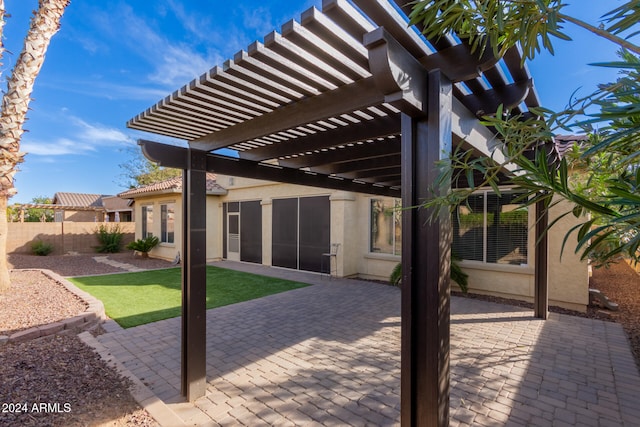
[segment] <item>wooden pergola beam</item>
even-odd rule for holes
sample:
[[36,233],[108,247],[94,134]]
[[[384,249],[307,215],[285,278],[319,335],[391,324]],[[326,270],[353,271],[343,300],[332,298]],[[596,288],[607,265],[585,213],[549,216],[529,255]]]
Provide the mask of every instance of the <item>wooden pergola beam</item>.
[[[349,179],[296,169],[287,168],[276,165],[261,163],[243,159],[229,157],[205,152],[206,162],[206,171],[241,177],[325,188],[391,197],[401,197],[399,189],[368,182]],[[138,141],[146,158],[165,167],[184,169],[187,162],[189,149],[145,140]]]
[[380,117],[347,126],[340,126],[330,130],[319,132],[290,141],[286,141],[258,148],[239,153],[241,158],[250,160],[259,161],[318,150],[330,146],[337,146],[349,143],[366,140],[372,138],[378,138],[398,134],[400,130],[400,121],[399,116],[389,116],[385,117]]
[[183,235],[182,300],[181,369],[181,391],[188,401],[193,401],[200,397],[205,395],[207,385],[206,378],[206,215],[206,153],[195,150],[187,150],[186,157],[187,161],[183,171]]
[[311,123],[379,104],[384,101],[372,78],[366,78],[311,98],[307,98],[269,113],[193,140],[189,142],[191,147],[199,150],[210,151],[229,146],[238,143],[269,135],[280,131],[296,127],[302,124]]
[[[283,35],[273,32],[265,36],[265,46],[257,42],[225,64],[225,68],[216,67],[129,122],[130,127],[188,139],[190,149],[141,141],[143,152],[151,161],[184,170],[183,341],[182,391],[190,401],[206,393],[206,356],[203,348],[206,338],[204,300],[205,279],[203,258],[206,250],[205,171],[250,178],[401,198],[405,207],[419,206],[433,194],[429,191],[436,182],[436,163],[451,152],[452,141],[502,164],[506,174],[516,167],[504,163],[496,136],[477,119],[480,112],[491,113],[500,103],[511,107],[524,101],[528,107],[539,105],[526,67],[515,67],[521,56],[516,48],[507,52],[506,69],[496,66],[489,52],[477,59],[451,36],[431,41],[429,47],[413,29],[408,27],[400,9],[405,10],[409,2],[397,0],[398,9],[385,0],[343,0],[323,0],[323,13],[311,9],[299,23],[291,21],[282,28]],[[402,314],[401,421],[403,426],[445,426],[449,423],[449,280],[451,233],[448,214],[433,216],[425,209],[403,210],[403,269]],[[546,245],[536,246],[536,316],[546,316]],[[401,129],[400,159],[396,147],[370,142],[396,134]],[[244,152],[239,159],[208,153],[227,146]],[[362,148],[350,147],[329,152],[334,147],[369,140]],[[279,165],[260,161],[289,157]],[[544,213],[537,213],[538,224],[544,224]]]
[[398,137],[391,139],[384,139],[379,141],[359,143],[355,143],[351,145],[346,144],[342,147],[319,152],[315,152],[311,155],[303,155],[286,159],[278,160],[281,166],[298,168],[311,167],[344,162],[349,159],[358,160],[368,159],[400,153],[400,149],[399,126],[398,128]]

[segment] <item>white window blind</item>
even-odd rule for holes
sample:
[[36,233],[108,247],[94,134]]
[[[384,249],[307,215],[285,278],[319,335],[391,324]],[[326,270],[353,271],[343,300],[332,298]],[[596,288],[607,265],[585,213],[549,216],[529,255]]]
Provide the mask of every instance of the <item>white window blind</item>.
[[489,263],[519,265],[527,264],[528,228],[528,210],[518,199],[520,193],[504,191],[499,197],[496,193],[487,191],[470,195],[467,205],[459,206],[453,215],[452,221],[453,241],[452,249],[455,255],[463,259]]

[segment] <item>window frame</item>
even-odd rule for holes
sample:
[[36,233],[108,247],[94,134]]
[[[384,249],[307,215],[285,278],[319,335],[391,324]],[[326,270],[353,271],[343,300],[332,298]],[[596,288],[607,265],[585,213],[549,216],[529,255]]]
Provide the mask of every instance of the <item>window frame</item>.
[[[524,263],[516,264],[504,263],[488,261],[489,245],[489,235],[488,231],[489,225],[489,210],[488,208],[490,195],[496,196],[498,193],[491,189],[482,189],[473,192],[472,195],[483,195],[482,227],[482,260],[461,258],[460,263],[476,266],[482,266],[485,268],[496,269],[507,268],[526,269],[530,267],[532,252],[530,247],[531,237],[531,210],[529,206],[523,206],[524,202],[519,203],[526,211],[526,217],[527,219],[524,246],[526,249],[526,259]],[[510,187],[508,188],[500,188],[500,196],[507,194],[513,194],[522,193]],[[452,250],[454,245],[452,236]],[[454,217],[451,222],[455,221]],[[454,225],[452,222],[452,229]]]
[[[153,236],[153,216],[154,204],[146,204],[141,206],[141,235],[142,239]],[[151,215],[151,221],[149,221],[149,212]]]
[[[175,221],[176,201],[166,201],[160,203],[160,243],[167,245],[175,245]],[[173,216],[169,219],[169,207],[171,204],[173,206],[172,211]],[[172,226],[170,230],[169,225],[171,223]]]
[[[402,232],[402,212],[401,199],[389,197],[374,197],[368,199],[368,226],[368,255],[401,257],[402,249],[402,240],[397,241],[396,231],[396,227],[400,227],[400,237]],[[376,201],[386,201],[389,200],[393,202],[394,206],[391,210],[392,212],[392,218],[391,222],[393,226],[391,247],[393,252],[374,251],[373,226],[374,228],[373,207],[373,203]]]

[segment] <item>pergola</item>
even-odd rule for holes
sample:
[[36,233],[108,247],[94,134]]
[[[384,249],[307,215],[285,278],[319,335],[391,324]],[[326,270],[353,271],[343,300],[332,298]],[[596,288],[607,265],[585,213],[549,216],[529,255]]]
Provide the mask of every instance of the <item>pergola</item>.
[[[183,200],[184,215],[182,353],[182,392],[190,402],[204,395],[206,389],[205,270],[206,225],[205,216],[205,172],[209,172],[401,198],[403,207],[417,206],[428,198],[437,173],[433,163],[446,158],[455,145],[501,161],[493,131],[480,123],[477,117],[495,112],[500,104],[522,113],[539,104],[530,75],[517,48],[511,48],[502,60],[493,56],[491,49],[472,54],[468,45],[451,35],[428,41],[406,22],[409,2],[401,0],[323,0],[322,11],[312,8],[302,14],[299,22],[292,20],[234,56],[127,122],[130,128],[186,139],[189,149],[140,140],[144,155],[159,164],[184,170]],[[449,408],[450,220],[447,214],[429,223],[427,209],[404,209],[402,217],[402,284],[401,417],[403,425],[447,425]],[[544,319],[547,315],[546,244],[542,238],[536,248],[535,315]],[[238,151],[239,159],[214,153],[221,147]],[[537,230],[545,228],[541,206],[537,206]]]

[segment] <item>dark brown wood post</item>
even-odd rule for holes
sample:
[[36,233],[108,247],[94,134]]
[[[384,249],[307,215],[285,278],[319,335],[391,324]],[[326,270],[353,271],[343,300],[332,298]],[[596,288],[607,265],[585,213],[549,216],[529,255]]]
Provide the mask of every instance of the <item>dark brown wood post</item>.
[[547,319],[548,315],[548,238],[546,231],[548,224],[548,212],[543,201],[535,203],[535,214],[536,218],[535,227],[536,246],[535,247],[535,264],[534,271],[535,277],[534,288],[534,317],[541,319]]
[[[428,74],[428,93],[427,118],[414,118],[402,114],[402,200],[404,209],[402,219],[402,266],[403,270],[402,287],[401,426],[445,426],[449,425],[450,327],[450,261],[451,229],[449,212],[443,212],[436,221],[428,222],[430,212],[421,208],[405,209],[418,206],[430,197],[437,173],[435,163],[451,152],[451,123],[452,83],[436,69]],[[449,188],[440,188],[435,191],[444,192]]]
[[206,152],[198,150],[188,149],[187,169],[183,170],[183,243],[182,258],[183,262],[182,271],[182,354],[181,391],[188,401],[193,401],[205,395],[206,389],[206,157]]

